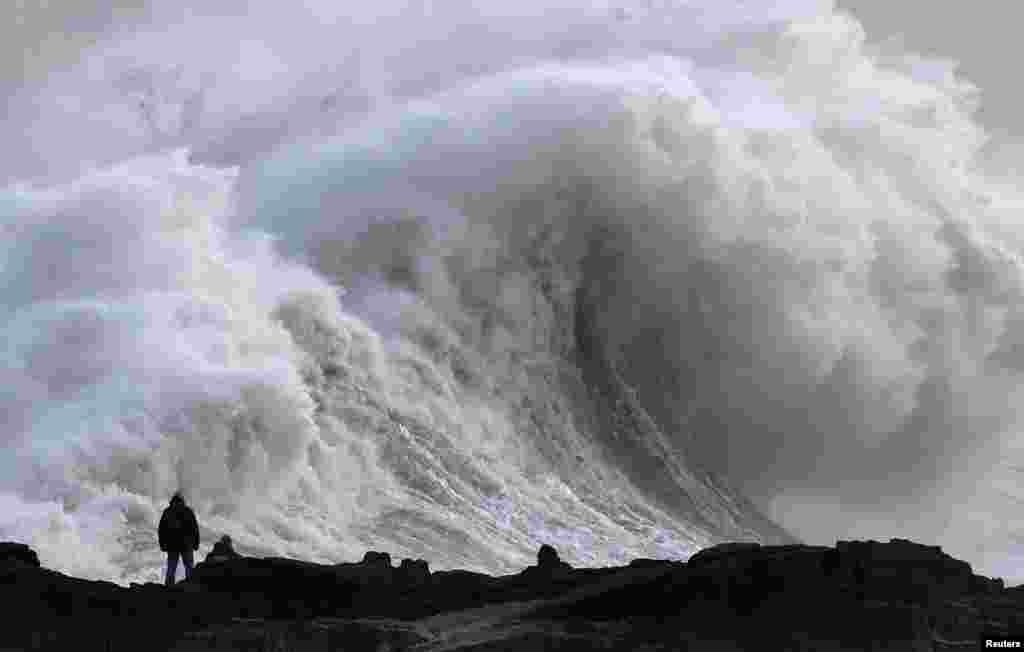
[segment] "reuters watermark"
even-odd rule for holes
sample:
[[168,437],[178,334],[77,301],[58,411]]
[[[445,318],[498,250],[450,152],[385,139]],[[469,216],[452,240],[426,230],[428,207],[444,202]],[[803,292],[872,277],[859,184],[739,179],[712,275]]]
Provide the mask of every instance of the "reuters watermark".
[[1016,636],[982,636],[979,641],[979,649],[984,650],[996,650],[1013,649],[1024,650],[1024,638]]

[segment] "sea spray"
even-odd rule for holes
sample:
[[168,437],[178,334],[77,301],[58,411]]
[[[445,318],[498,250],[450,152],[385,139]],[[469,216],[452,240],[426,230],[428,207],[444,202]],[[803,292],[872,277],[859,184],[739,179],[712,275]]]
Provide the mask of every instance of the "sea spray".
[[230,533],[240,551],[335,561],[357,559],[368,546],[446,566],[508,572],[523,567],[541,542],[554,543],[573,564],[605,564],[636,556],[681,557],[719,539],[789,540],[784,528],[805,540],[902,536],[938,543],[990,574],[1013,574],[1015,557],[1020,351],[1020,181],[978,158],[986,134],[972,119],[978,92],[946,65],[909,55],[874,52],[858,22],[826,2],[507,5],[384,2],[357,9],[307,1],[296,11],[239,2],[219,13],[169,2],[84,52],[82,62],[19,90],[3,127],[0,286],[2,454],[0,537],[29,542],[51,568],[124,582],[159,577],[154,516],[177,488],[196,506],[206,543]]

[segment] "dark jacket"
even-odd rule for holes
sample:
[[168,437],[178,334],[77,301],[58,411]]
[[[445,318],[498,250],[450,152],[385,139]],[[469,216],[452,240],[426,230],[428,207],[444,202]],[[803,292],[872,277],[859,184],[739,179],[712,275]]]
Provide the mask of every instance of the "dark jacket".
[[193,510],[186,505],[182,499],[172,500],[170,505],[164,511],[161,517],[158,530],[160,550],[168,552],[181,552],[187,550],[198,550],[199,536],[198,524]]

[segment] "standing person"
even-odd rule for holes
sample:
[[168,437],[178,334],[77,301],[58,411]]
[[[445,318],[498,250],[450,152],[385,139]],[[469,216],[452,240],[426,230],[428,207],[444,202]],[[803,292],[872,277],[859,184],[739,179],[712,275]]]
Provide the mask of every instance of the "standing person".
[[183,562],[186,580],[190,577],[193,567],[193,551],[198,550],[199,540],[198,524],[193,510],[187,506],[180,493],[175,493],[161,517],[158,530],[160,548],[167,553],[167,565],[165,581],[166,586],[174,586],[179,555]]

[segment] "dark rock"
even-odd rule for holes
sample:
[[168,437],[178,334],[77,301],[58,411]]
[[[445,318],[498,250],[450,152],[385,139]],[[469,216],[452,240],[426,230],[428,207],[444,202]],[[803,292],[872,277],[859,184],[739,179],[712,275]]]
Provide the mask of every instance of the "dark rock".
[[385,552],[367,551],[360,562],[355,564],[339,564],[334,567],[340,576],[357,583],[362,587],[364,591],[379,592],[387,589],[396,579],[396,569],[392,566],[390,554]]
[[40,567],[40,563],[36,552],[25,544],[13,542],[0,542],[0,565],[15,563],[35,567]]
[[[258,558],[240,557],[209,564],[204,562],[196,567],[190,579],[181,584],[198,586],[204,591],[221,595],[229,595],[238,600],[238,606],[245,611],[237,615],[265,618],[282,617],[296,617],[304,613],[329,615],[350,609],[362,583],[359,573],[341,568],[282,558]],[[294,602],[297,597],[302,604]]]
[[628,566],[631,568],[640,568],[663,567],[669,564],[673,564],[678,562],[674,562],[663,560],[644,558],[638,558],[630,561]]
[[742,555],[758,550],[761,544],[755,543],[738,542],[734,543],[730,542],[716,545],[702,550],[690,557],[687,563],[693,567],[724,561],[727,563],[733,560],[740,559]]
[[537,555],[537,568],[544,570],[567,570],[572,568],[568,563],[561,561],[557,552],[554,547],[548,544],[543,544],[539,549]]
[[364,555],[361,563],[366,566],[376,568],[385,568],[390,569],[392,566],[390,554],[386,552],[368,551]]
[[205,563],[216,563],[242,557],[233,548],[232,540],[229,535],[224,535],[214,545],[211,551],[207,555],[205,559]]
[[554,581],[565,581],[573,571],[572,567],[560,559],[556,550],[550,544],[543,544],[539,549],[537,555],[538,565],[525,569],[520,574],[523,580],[530,583],[535,587],[547,585]]
[[939,546],[926,546],[902,539],[891,539],[888,544],[875,541],[840,541],[836,543],[837,563],[833,571],[840,580],[853,584],[863,597],[874,595],[899,596],[910,601],[921,601],[925,599],[952,598],[969,592],[973,584],[977,584],[969,564],[946,555]]
[[966,563],[947,556],[940,549],[903,540],[840,543],[835,547],[792,545],[718,545],[700,552],[685,563],[638,559],[623,568],[571,569],[550,546],[538,552],[538,565],[513,575],[497,577],[462,570],[431,572],[426,561],[406,559],[395,569],[386,553],[369,552],[360,563],[323,565],[282,558],[233,557],[199,564],[190,579],[170,589],[153,583],[126,587],[71,578],[30,563],[35,554],[24,545],[0,546],[0,603],[18,606],[17,618],[7,618],[0,634],[0,650],[139,650],[287,649],[296,652],[343,649],[352,651],[462,649],[471,650],[622,650],[723,652],[741,650],[952,650],[951,642],[976,641],[981,631],[998,635],[1024,630],[1024,588],[1004,588],[1001,580],[975,576]]
[[407,559],[403,559],[397,571],[398,581],[404,584],[412,586],[420,586],[430,581],[430,573],[427,561],[421,559],[415,560]]
[[976,575],[971,577],[970,593],[997,594],[1005,589],[1004,580],[1001,578],[990,578]]

